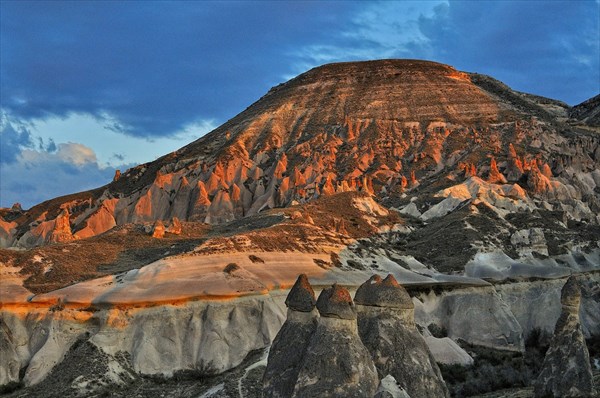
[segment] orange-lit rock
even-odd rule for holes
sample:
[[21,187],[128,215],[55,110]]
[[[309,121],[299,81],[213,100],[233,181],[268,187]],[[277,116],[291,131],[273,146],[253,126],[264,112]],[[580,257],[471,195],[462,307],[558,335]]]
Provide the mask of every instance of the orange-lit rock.
[[490,183],[499,184],[503,184],[507,183],[507,179],[504,176],[498,169],[497,164],[495,158],[492,157],[490,163],[490,170],[489,172],[487,181]]
[[73,240],[74,238],[72,234],[70,223],[70,214],[68,208],[65,208],[61,213],[55,220],[55,224],[50,236],[49,241],[54,243],[63,242],[67,242]]
[[163,238],[165,234],[165,227],[162,221],[161,220],[157,220],[154,224],[152,230],[152,237],[155,238]]

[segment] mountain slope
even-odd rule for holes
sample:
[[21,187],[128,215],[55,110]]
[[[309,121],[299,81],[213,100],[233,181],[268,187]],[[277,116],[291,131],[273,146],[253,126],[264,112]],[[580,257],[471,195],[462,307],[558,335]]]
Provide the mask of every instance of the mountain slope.
[[[543,220],[558,219],[552,226],[546,223],[548,240],[557,243],[554,254],[563,254],[575,246],[586,245],[597,232],[600,209],[600,139],[597,134],[563,123],[566,111],[559,111],[564,104],[515,91],[491,77],[460,72],[449,66],[426,61],[406,60],[387,60],[323,65],[274,88],[240,114],[206,136],[155,161],[129,169],[105,187],[44,202],[27,211],[4,209],[0,223],[0,243],[25,247],[88,238],[129,223],[148,224],[160,219],[169,224],[173,219],[220,224],[249,217],[270,208],[283,207],[346,191],[361,191],[374,196],[378,202],[429,223],[443,222],[445,215],[471,202],[472,210],[465,209],[480,227],[475,235],[486,237],[484,247],[492,244],[515,257],[518,253],[510,242],[518,227],[506,220],[505,216],[525,212]],[[478,251],[475,236],[466,242],[465,260],[451,260],[463,264]],[[461,220],[455,233],[470,236]],[[439,265],[434,259],[415,252],[425,260]],[[487,217],[482,205],[494,209]],[[583,114],[573,107],[570,116]],[[576,229],[568,223],[581,223]]]

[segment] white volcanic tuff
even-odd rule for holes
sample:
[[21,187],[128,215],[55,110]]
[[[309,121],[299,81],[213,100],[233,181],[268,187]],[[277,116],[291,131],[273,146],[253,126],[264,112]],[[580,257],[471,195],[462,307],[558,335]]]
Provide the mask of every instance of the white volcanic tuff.
[[[495,287],[502,298],[509,306],[523,330],[524,337],[527,337],[532,330],[539,329],[549,334],[553,332],[555,324],[559,317],[561,309],[560,302],[560,293],[566,279],[558,279],[545,281],[527,282],[521,282],[499,285]],[[600,292],[600,277],[596,273],[579,276],[583,292],[579,314],[583,333],[587,337],[600,333],[600,302],[597,298]]]
[[[178,305],[163,305],[150,308],[101,310],[91,313],[79,309],[69,310],[68,302],[89,302],[99,291],[82,289],[83,296],[62,295],[67,303],[67,309],[48,313],[47,307],[6,307],[2,309],[2,318],[10,332],[10,341],[5,334],[0,338],[0,344],[10,343],[3,351],[11,354],[1,357],[0,372],[6,382],[16,380],[19,369],[25,366],[37,355],[36,363],[26,380],[40,380],[50,367],[41,365],[59,361],[76,337],[88,330],[93,336],[92,341],[107,352],[125,351],[135,355],[138,368],[148,372],[170,372],[190,367],[190,358],[198,359],[197,365],[207,366],[211,359],[212,365],[222,370],[244,353],[220,343],[210,345],[211,349],[201,354],[184,354],[183,341],[195,348],[192,336],[208,341],[211,335],[232,344],[258,348],[260,339],[269,334],[272,339],[283,321],[283,292],[272,292],[270,296],[255,296],[228,301],[190,302]],[[557,293],[565,280],[557,280],[499,285],[495,287],[497,294],[490,293],[491,287],[459,288],[437,295],[432,293],[412,299],[416,307],[416,322],[425,327],[433,322],[447,329],[451,338],[502,349],[521,347],[526,336],[536,327],[551,331],[558,314],[559,301]],[[600,333],[600,305],[597,299],[599,281],[597,276],[589,276],[589,285],[596,296],[583,293],[581,319],[585,335]],[[458,355],[446,339],[434,339],[428,337],[427,341],[438,361],[469,361],[467,356]],[[248,326],[243,322],[255,322],[257,313],[262,322],[251,323],[252,335],[259,335],[253,341],[236,335],[236,331]],[[357,285],[356,280],[364,281],[371,272],[344,279],[344,284]],[[516,342],[506,337],[514,336],[515,329],[521,331]],[[204,322],[209,314],[214,317],[216,324]],[[317,277],[313,282],[327,283],[331,280]],[[139,336],[145,336],[146,342],[135,344]],[[230,321],[240,322],[235,330],[230,327]],[[301,268],[291,270],[292,281]],[[267,264],[271,261],[267,254],[259,254],[265,258]],[[233,311],[239,302],[243,302],[240,309]],[[333,273],[333,280],[344,274]],[[222,358],[222,362],[214,362],[214,358]],[[5,328],[0,328],[0,333],[7,333]],[[123,303],[126,297],[121,297],[118,301]],[[153,330],[161,331],[153,336]],[[177,356],[184,355],[186,361]],[[110,302],[108,295],[104,302]]]
[[[205,374],[220,373],[238,365],[250,351],[268,346],[283,322],[284,316],[278,304],[277,305],[269,295],[226,302],[191,302],[181,306],[164,306],[125,313],[114,310],[105,312],[107,318],[98,332],[91,338],[92,342],[112,354],[122,351],[130,353],[134,369],[145,374],[169,374],[182,369],[199,369]],[[111,324],[116,321],[120,330],[117,334]]]
[[28,365],[23,381],[27,385],[36,384],[45,378],[55,364],[61,361],[68,349],[87,332],[91,336],[88,340],[110,355],[122,352],[129,353],[134,370],[143,374],[159,374],[172,375],[175,371],[187,369],[199,370],[204,374],[220,373],[238,365],[250,351],[268,346],[283,322],[284,316],[280,305],[270,295],[225,301],[198,301],[177,305],[163,305],[158,307],[100,310],[91,313],[66,309],[50,312],[45,309],[29,309],[27,315],[2,310],[2,321],[7,326],[0,329],[0,342],[3,348],[0,360],[0,385],[18,380],[19,369]]
[[[428,220],[434,218],[441,217],[451,212],[464,202],[477,200],[489,204],[499,215],[503,216],[511,212],[515,212],[535,209],[536,207],[523,189],[518,184],[510,184],[500,185],[487,182],[478,177],[471,177],[464,182],[445,189],[438,192],[435,196],[446,198],[439,203],[431,207],[418,217],[424,220]],[[414,210],[403,210],[406,212],[414,214]]]
[[[454,340],[461,339],[472,344],[508,350],[523,351],[524,347],[522,328],[508,306],[492,286],[488,287],[468,288],[444,292],[439,297],[432,292],[426,295],[420,295],[418,299],[414,299],[416,322],[426,326],[433,323],[447,330],[448,336]],[[474,325],[478,325],[475,329]]]
[[374,398],[410,398],[406,391],[400,387],[398,385],[394,377],[390,375],[386,375],[380,382],[380,384],[375,394]]
[[[565,277],[575,272],[582,272],[596,270],[600,267],[600,249],[596,249],[586,252],[575,246],[568,253],[545,258],[532,254],[531,246],[527,246],[522,249],[526,254],[515,260],[498,248],[488,248],[478,252],[465,266],[465,275],[475,278],[491,279],[500,281],[510,278],[524,277],[555,278]],[[542,248],[538,245],[537,250]]]
[[548,251],[547,244],[542,228],[532,228],[516,231],[511,237],[511,244],[516,247],[520,255],[520,256],[531,255],[533,251],[546,256],[548,256]]
[[432,336],[426,336],[425,341],[431,353],[435,359],[436,363],[449,365],[456,364],[466,366],[472,365],[474,361],[472,357],[453,340],[447,337],[439,338]]
[[0,385],[19,380],[19,370],[28,367],[22,381],[27,385],[38,383],[47,375],[55,364],[62,360],[65,353],[81,334],[82,334],[92,326],[82,323],[87,316],[77,313],[50,312],[46,308],[39,310],[32,309],[24,313],[1,310],[0,335],[0,341],[3,345],[2,355],[0,355]]
[[[447,330],[449,337],[455,340],[460,339],[469,343],[502,349],[522,350],[527,336],[536,328],[551,334],[560,313],[560,290],[566,279],[525,282],[507,283],[486,287],[466,288],[444,291],[439,295],[432,292],[413,298],[415,305],[415,321],[425,328],[432,323]],[[596,274],[587,274],[581,277],[584,294],[582,298],[580,315],[583,333],[587,337],[600,334],[600,303],[598,299],[600,292],[600,277]]]

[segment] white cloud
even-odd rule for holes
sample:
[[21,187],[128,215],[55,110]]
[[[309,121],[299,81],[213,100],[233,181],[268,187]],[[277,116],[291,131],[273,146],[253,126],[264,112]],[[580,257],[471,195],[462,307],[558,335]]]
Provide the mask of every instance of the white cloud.
[[58,143],[56,152],[50,152],[28,149],[24,149],[19,156],[17,161],[23,163],[33,166],[49,162],[63,162],[72,164],[76,166],[81,166],[87,163],[92,163],[97,164],[97,160],[95,152],[90,148],[82,144],[70,142],[68,143]]
[[33,119],[30,124],[32,133],[46,140],[51,138],[58,142],[77,142],[93,149],[97,157],[97,162],[103,167],[110,167],[115,166],[115,162],[120,163],[145,163],[182,147],[211,131],[217,127],[215,120],[201,120],[188,124],[175,134],[165,137],[145,138],[125,135],[109,127],[119,123],[114,117],[105,114],[100,118],[85,114],[78,114],[74,113],[65,118],[59,118]]
[[[90,148],[79,143],[57,143],[57,150],[53,152],[31,149],[23,149],[13,162],[2,164],[0,170],[0,206],[7,207],[18,201],[26,208],[55,197],[96,188],[110,182],[114,172],[113,167],[102,167],[98,164],[95,152]],[[130,166],[126,164],[123,168]]]

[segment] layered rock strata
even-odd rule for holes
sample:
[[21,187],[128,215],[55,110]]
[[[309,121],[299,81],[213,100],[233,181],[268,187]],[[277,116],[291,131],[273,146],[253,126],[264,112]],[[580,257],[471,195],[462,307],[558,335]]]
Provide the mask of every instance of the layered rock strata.
[[359,334],[363,342],[371,354],[379,374],[382,378],[387,375],[393,376],[400,386],[412,397],[449,397],[448,391],[436,362],[429,350],[425,341],[417,329],[414,320],[414,305],[410,297],[404,288],[400,286],[393,276],[389,275],[383,280],[376,274],[358,288],[355,299],[357,305]]
[[534,384],[534,397],[590,397],[595,396],[594,384],[589,355],[579,320],[579,312],[581,297],[581,291],[576,277],[572,276],[567,281],[561,291],[561,298],[562,312],[556,325],[554,335],[544,361],[541,372]]

